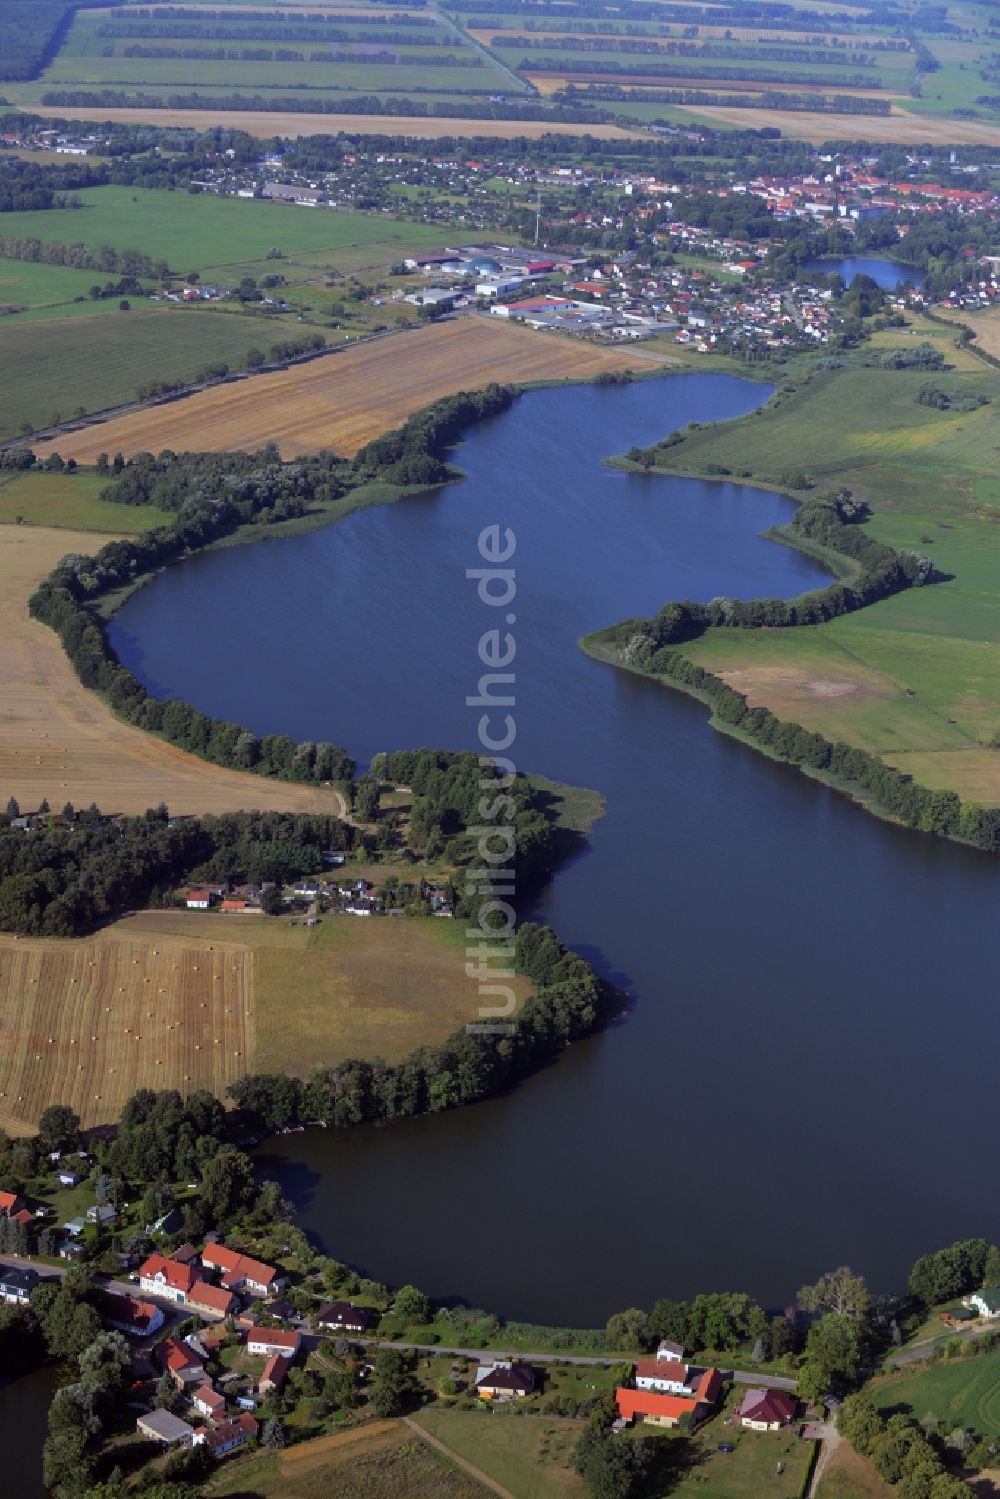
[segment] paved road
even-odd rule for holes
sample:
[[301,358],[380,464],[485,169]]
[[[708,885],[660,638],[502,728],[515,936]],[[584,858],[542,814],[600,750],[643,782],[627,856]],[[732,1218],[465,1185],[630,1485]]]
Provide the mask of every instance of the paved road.
[[[375,1349],[388,1346],[406,1351],[472,1359],[480,1363],[495,1362],[513,1357],[527,1363],[565,1363],[570,1365],[588,1367],[602,1367],[622,1363],[634,1363],[637,1355],[625,1353],[611,1353],[601,1356],[582,1356],[559,1352],[520,1351],[450,1347],[440,1345],[378,1339],[353,1339]],[[723,1370],[723,1377],[737,1384],[772,1388],[794,1392],[798,1386],[795,1379],[748,1371]]]
[[900,1367],[928,1358],[936,1349],[956,1340],[963,1342],[974,1341],[998,1332],[997,1325],[992,1324],[968,1329],[959,1329],[918,1342],[885,1359],[883,1363],[893,1368]]

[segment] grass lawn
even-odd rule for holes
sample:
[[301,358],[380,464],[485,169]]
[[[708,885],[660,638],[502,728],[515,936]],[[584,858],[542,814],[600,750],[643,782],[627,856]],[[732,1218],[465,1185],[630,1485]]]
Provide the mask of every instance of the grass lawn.
[[924,1370],[891,1375],[869,1386],[873,1401],[879,1409],[890,1412],[901,1410],[921,1421],[930,1414],[937,1416],[948,1430],[958,1425],[970,1429],[984,1437],[994,1439],[1000,1436],[1000,1350],[970,1358],[959,1358],[937,1362]]
[[[116,308],[100,318],[62,317],[44,321],[13,319],[0,323],[0,437],[17,436],[27,423],[37,428],[50,424],[52,417],[70,418],[81,408],[88,413],[135,399],[138,386],[153,380],[190,379],[207,364],[222,361],[238,366],[252,347],[263,347],[288,333],[290,325],[199,307],[134,306],[129,313],[118,312]],[[177,417],[177,447],[183,447],[183,420]]]
[[[765,1494],[776,1499],[798,1499],[812,1453],[813,1443],[801,1440],[794,1427],[775,1433],[756,1433],[724,1422],[742,1399],[743,1390],[732,1391],[719,1414],[701,1426],[691,1437],[641,1424],[631,1429],[636,1437],[652,1436],[661,1448],[658,1470],[663,1475],[663,1493],[690,1499],[761,1499]],[[734,1452],[719,1452],[719,1444],[732,1444]],[[779,1464],[784,1465],[781,1475],[776,1472]]]
[[818,1487],[817,1499],[891,1499],[896,1490],[881,1479],[875,1471],[869,1460],[856,1453],[844,1442],[837,1450],[824,1473]]
[[172,517],[154,508],[122,505],[103,501],[98,497],[108,481],[105,477],[83,469],[72,474],[34,471],[20,474],[0,474],[0,524],[20,523],[105,532],[136,533],[167,523]]
[[[443,230],[377,215],[318,208],[307,211],[292,205],[165,190],[107,186],[79,191],[80,209],[57,211],[24,211],[4,215],[2,231],[5,236],[83,243],[93,250],[104,244],[143,251],[154,260],[163,259],[179,274],[264,258],[270,248],[280,248],[287,256],[311,255],[327,261],[362,252],[368,246],[393,241],[420,249],[441,242]],[[96,277],[88,271],[88,286]]]
[[570,1467],[572,1451],[582,1429],[581,1424],[484,1411],[465,1412],[432,1408],[422,1411],[417,1418],[419,1424],[452,1451],[467,1460],[521,1499],[583,1499],[583,1483]]
[[291,1447],[279,1454],[255,1455],[226,1465],[210,1486],[214,1499],[243,1499],[252,1494],[257,1499],[484,1499],[485,1489],[448,1464],[400,1422],[387,1421],[354,1428]]

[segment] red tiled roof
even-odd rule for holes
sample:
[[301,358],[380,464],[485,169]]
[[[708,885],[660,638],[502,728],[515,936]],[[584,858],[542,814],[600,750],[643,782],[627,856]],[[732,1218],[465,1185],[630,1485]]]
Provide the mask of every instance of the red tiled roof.
[[275,1268],[264,1263],[243,1255],[221,1244],[207,1243],[201,1253],[202,1263],[208,1267],[226,1271],[224,1282],[237,1283],[241,1279],[248,1279],[263,1285],[269,1285],[278,1273]]
[[637,1416],[641,1418],[648,1415],[655,1415],[676,1420],[685,1414],[693,1413],[698,1403],[695,1399],[673,1395],[627,1388],[619,1388],[616,1392],[616,1400],[620,1416],[627,1420]]
[[794,1394],[779,1390],[755,1388],[747,1391],[738,1412],[739,1419],[767,1423],[790,1421],[796,1414],[798,1403]]
[[126,1324],[138,1332],[144,1332],[155,1319],[159,1310],[154,1304],[140,1299],[134,1296],[107,1291],[101,1297],[100,1308],[106,1316],[121,1324]]
[[210,1450],[227,1445],[241,1432],[246,1439],[257,1435],[257,1423],[253,1416],[248,1413],[242,1413],[237,1417],[203,1431],[204,1439]]
[[651,1358],[639,1360],[636,1365],[636,1376],[661,1379],[682,1384],[688,1384],[688,1368],[683,1362],[672,1360]]
[[192,1267],[164,1257],[160,1255],[152,1255],[144,1262],[139,1271],[140,1279],[152,1280],[159,1274],[163,1275],[166,1286],[182,1292],[187,1295],[200,1277]]
[[10,1214],[20,1200],[17,1195],[18,1194],[4,1190],[0,1192],[0,1211]]
[[235,1298],[231,1292],[221,1287],[217,1287],[206,1281],[200,1280],[195,1283],[187,1299],[190,1305],[216,1312],[222,1315],[228,1315],[234,1304]]
[[180,1372],[186,1369],[202,1367],[202,1362],[190,1348],[173,1338],[167,1338],[159,1346],[156,1351],[160,1362],[163,1366],[173,1372]]
[[278,1348],[297,1349],[301,1335],[293,1330],[266,1328],[251,1325],[247,1333],[247,1343],[260,1343]]
[[213,1414],[225,1410],[225,1397],[213,1388],[210,1384],[206,1383],[197,1387],[191,1396],[194,1401],[207,1407]]
[[274,1388],[280,1390],[286,1378],[289,1366],[289,1360],[281,1354],[274,1354],[268,1358],[262,1373],[260,1382],[262,1386],[266,1382],[273,1384]]

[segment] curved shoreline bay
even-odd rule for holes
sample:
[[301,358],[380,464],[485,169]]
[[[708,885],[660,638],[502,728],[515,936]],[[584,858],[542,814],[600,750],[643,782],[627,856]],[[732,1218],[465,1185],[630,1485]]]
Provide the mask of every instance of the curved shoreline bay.
[[[787,498],[735,484],[624,474],[601,465],[604,457],[684,424],[738,415],[762,403],[767,388],[719,375],[686,375],[624,387],[539,390],[473,431],[457,454],[466,482],[356,515],[325,531],[197,556],[152,580],[110,626],[120,658],[151,689],[264,731],[338,740],[363,761],[379,750],[425,744],[457,749],[474,745],[478,636],[497,622],[466,577],[483,525],[515,530],[518,765],[601,791],[607,806],[586,850],[519,916],[540,918],[634,996],[633,1014],[506,1098],[387,1130],[316,1131],[267,1142],[259,1154],[328,1251],[391,1283],[415,1282],[437,1297],[459,1296],[512,1317],[595,1326],[622,1303],[736,1285],[778,1305],[827,1265],[849,1261],[879,1285],[892,1283],[900,1264],[942,1237],[1000,1229],[977,1191],[991,1163],[980,1100],[990,1095],[996,876],[987,858],[880,824],[839,796],[709,730],[702,705],[586,657],[575,642],[611,620],[653,612],[669,598],[792,596],[827,579],[819,562],[758,535],[793,514]],[[979,1036],[959,1074],[942,1066],[941,996],[948,993],[950,1035]]]

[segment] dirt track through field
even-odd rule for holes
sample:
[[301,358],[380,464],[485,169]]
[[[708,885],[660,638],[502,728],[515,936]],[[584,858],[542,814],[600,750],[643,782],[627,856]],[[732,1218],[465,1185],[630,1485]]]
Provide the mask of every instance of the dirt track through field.
[[286,370],[212,388],[176,403],[150,407],[33,447],[41,457],[53,450],[82,463],[93,463],[100,451],[122,452],[128,457],[140,450],[228,451],[275,442],[286,459],[326,447],[350,457],[365,443],[434,400],[462,389],[477,390],[491,382],[590,379],[601,373],[648,369],[671,362],[663,356],[633,349],[599,347],[556,334],[536,332],[495,318],[467,317],[380,338]]
[[[555,121],[514,121],[472,117],[452,118],[256,111],[234,111],[202,109],[185,110],[155,107],[106,108],[75,106],[70,111],[74,120],[179,126],[203,131],[218,128],[241,130],[259,138],[303,136],[343,132],[348,134],[405,135],[422,139],[484,137],[507,139],[527,138],[536,139],[544,135],[590,136],[602,140],[636,138],[644,133],[608,124],[571,124]],[[65,119],[67,108],[30,104],[32,114]]]
[[47,528],[5,526],[0,527],[0,626],[4,647],[0,657],[0,798],[14,796],[25,810],[35,810],[45,797],[55,809],[70,801],[79,808],[94,802],[104,811],[138,813],[163,801],[176,815],[247,808],[340,812],[332,791],[305,787],[215,767],[116,719],[97,696],[80,685],[55,632],[28,616],[27,601],[35,587],[67,552],[93,553],[112,537]]

